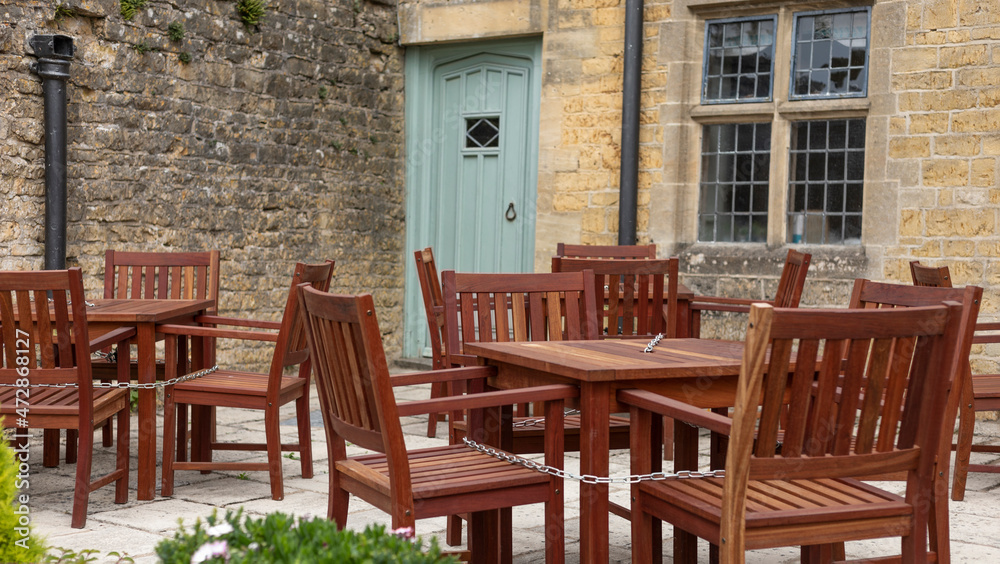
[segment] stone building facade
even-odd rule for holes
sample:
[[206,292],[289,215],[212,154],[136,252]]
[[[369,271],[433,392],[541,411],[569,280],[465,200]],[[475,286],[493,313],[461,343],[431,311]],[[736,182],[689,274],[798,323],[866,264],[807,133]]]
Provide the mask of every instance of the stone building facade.
[[[332,288],[340,292],[370,291],[376,298],[389,352],[398,356],[403,244],[403,50],[398,47],[395,6],[384,2],[306,0],[271,2],[261,24],[248,27],[240,20],[233,0],[147,1],[130,20],[122,17],[119,0],[4,0],[0,10],[0,269],[41,268],[43,255],[44,179],[43,102],[28,38],[36,34],[62,34],[72,37],[76,48],[68,86],[68,265],[83,268],[89,296],[100,296],[104,249],[160,251],[221,250],[220,311],[227,316],[279,318],[295,261],[337,260]],[[267,347],[254,354],[269,360]]]
[[[997,224],[1000,93],[1000,6],[972,0],[822,0],[816,1],[646,0],[644,4],[638,215],[638,242],[656,242],[661,255],[680,255],[684,282],[703,293],[762,298],[772,295],[786,248],[807,249],[814,257],[802,303],[808,306],[845,305],[855,276],[909,283],[908,261],[950,266],[955,283],[984,286],[983,317],[993,318],[999,309],[1000,237]],[[542,77],[535,266],[544,270],[557,242],[572,238],[591,244],[617,243],[625,0],[558,0],[547,2],[400,0],[401,43],[407,46],[514,36],[541,36]],[[862,124],[863,191],[846,193],[860,205],[860,218],[836,240],[824,240],[823,225],[806,224],[806,240],[796,245],[793,211],[800,211],[789,187],[802,172],[795,168],[795,131],[814,119]],[[705,206],[701,199],[713,179],[706,179],[706,139],[711,127],[733,123],[767,124],[770,157],[761,186],[771,189],[762,203],[768,218],[753,241],[704,233]],[[804,33],[807,22],[846,13],[870,24],[832,36],[833,43],[867,46],[862,70],[868,77],[861,92],[795,92],[792,82],[808,44],[792,33]],[[711,68],[712,28],[725,35],[726,25],[770,21],[770,42],[754,35],[736,47],[772,45],[772,90],[745,99],[705,96],[711,79],[727,73],[760,80],[761,74]],[[998,368],[987,355],[974,361],[980,371]],[[715,325],[714,335],[734,335],[739,327]]]
[[[250,30],[240,23],[230,0],[151,1],[130,21],[119,16],[118,0],[68,0],[69,16],[46,1],[8,0],[0,10],[0,164],[3,197],[0,268],[36,267],[41,261],[42,141],[40,87],[25,40],[33,33],[61,32],[76,37],[78,48],[70,88],[70,262],[83,266],[94,289],[101,275],[100,254],[108,247],[154,249],[220,248],[223,252],[223,312],[260,311],[276,314],[292,260],[336,258],[335,290],[375,292],[390,355],[402,354],[404,270],[421,242],[407,235],[409,184],[405,151],[418,145],[404,133],[404,104],[415,91],[404,68],[419,50],[512,39],[538,42],[537,151],[529,265],[542,272],[558,242],[617,243],[625,0],[402,0],[395,2],[299,0],[273,3],[263,24]],[[983,316],[997,315],[1000,274],[997,165],[1000,154],[1000,6],[969,0],[645,0],[644,11],[637,239],[682,258],[683,281],[698,292],[763,298],[772,295],[786,248],[804,248],[814,255],[803,301],[806,306],[844,305],[854,277],[908,282],[908,260],[949,265],[956,283],[984,286]],[[704,172],[727,151],[706,140],[733,138],[742,125],[769,147],[735,150],[759,174],[745,172],[759,195],[728,210],[709,209],[703,198],[730,189]],[[756,30],[734,44],[740,63],[768,51],[772,70],[717,70],[727,62],[711,38],[717,32],[724,49],[729,29]],[[806,163],[817,154],[831,162],[863,156],[863,165],[846,168],[850,178],[811,177]],[[848,131],[847,148],[818,147],[812,124]],[[804,49],[836,50],[848,45],[862,49],[828,63],[806,61]],[[712,79],[737,80],[733,94],[707,94]],[[179,43],[168,39],[168,25],[183,21],[186,35]],[[715,335],[737,335],[739,323],[713,327]],[[742,79],[770,86],[744,96]],[[831,64],[849,74],[849,87],[834,76]],[[996,368],[988,355],[979,356],[978,369]],[[812,72],[800,92],[799,72]]]

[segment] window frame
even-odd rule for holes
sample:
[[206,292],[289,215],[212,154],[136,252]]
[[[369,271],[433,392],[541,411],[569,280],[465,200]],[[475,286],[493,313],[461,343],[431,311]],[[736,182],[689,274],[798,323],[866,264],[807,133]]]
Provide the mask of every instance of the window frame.
[[[769,102],[774,99],[775,85],[775,75],[777,54],[778,14],[764,14],[757,16],[747,16],[731,18],[717,18],[704,21],[705,29],[702,55],[702,76],[699,97],[700,104],[706,105],[729,104],[741,104],[761,102]],[[766,97],[755,97],[744,99],[735,98],[731,99],[706,99],[705,94],[709,77],[708,73],[710,42],[710,37],[706,30],[708,26],[714,24],[742,23],[748,21],[768,21],[772,21],[774,41],[772,45],[772,55],[770,65],[770,83]]]
[[[871,54],[875,46],[871,18],[871,3],[862,1],[848,7],[840,2],[813,1],[809,2],[757,3],[740,12],[740,18],[755,19],[770,16],[777,16],[772,89],[772,100],[741,103],[715,103],[702,101],[704,76],[690,83],[686,90],[690,104],[686,117],[694,127],[690,140],[678,154],[680,159],[690,159],[691,165],[689,169],[693,181],[687,184],[691,209],[695,211],[684,224],[684,239],[698,245],[757,245],[761,243],[701,241],[699,237],[700,205],[702,178],[702,139],[705,125],[769,121],[772,125],[770,184],[768,208],[767,247],[781,247],[789,244],[792,226],[788,214],[790,197],[791,133],[793,122],[802,121],[862,118],[866,123],[865,153],[867,157],[872,146],[870,135],[872,129],[868,119],[871,108]],[[866,58],[866,96],[790,99],[792,84],[792,48],[796,16],[807,13],[824,14],[862,10],[866,11],[869,33]],[[723,17],[733,12],[726,6],[706,2],[688,6],[694,16],[692,21],[698,40],[691,44],[702,51],[690,53],[695,72],[704,73],[708,22],[737,19]],[[872,213],[867,200],[868,159],[863,181],[862,235],[860,243],[802,243],[834,249],[864,248],[867,217]]]
[[[791,25],[790,46],[791,50],[789,62],[789,86],[787,99],[791,101],[812,100],[826,100],[848,98],[867,98],[870,74],[871,40],[872,31],[871,22],[871,6],[858,6],[837,9],[815,10],[809,10],[797,12],[791,11]],[[794,63],[798,48],[797,40],[799,19],[803,17],[822,15],[832,15],[840,13],[857,12],[865,11],[866,17],[866,37],[867,45],[864,64],[865,74],[864,87],[860,93],[848,93],[832,95],[827,94],[809,95],[811,94],[799,95],[795,94]]]

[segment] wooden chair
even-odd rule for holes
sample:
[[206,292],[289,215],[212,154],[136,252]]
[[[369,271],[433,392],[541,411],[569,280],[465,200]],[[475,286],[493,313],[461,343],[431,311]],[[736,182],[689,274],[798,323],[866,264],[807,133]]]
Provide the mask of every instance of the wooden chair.
[[[218,299],[220,262],[220,253],[216,250],[201,252],[124,252],[108,249],[105,254],[104,299]],[[115,361],[93,360],[94,375],[105,383],[115,376]],[[214,364],[214,342],[209,341],[202,352],[207,364]],[[180,340],[177,345],[182,347],[178,354],[179,359],[186,359],[187,340]],[[104,446],[110,446],[111,430],[110,424],[104,428]],[[157,359],[157,377],[162,379],[164,371],[163,359]],[[131,377],[135,379],[137,372],[137,364],[133,362],[130,368]],[[187,372],[186,366],[181,368],[181,372]],[[73,462],[68,452],[67,461]],[[214,308],[208,313],[215,314]]]
[[[417,275],[420,286],[429,331],[432,366],[435,370],[445,368],[446,352],[444,346],[446,327],[444,312],[444,301],[442,293],[440,280],[434,259],[432,248],[428,247],[414,252]],[[445,414],[430,413],[428,417],[427,437],[436,437],[437,422],[446,420]],[[445,388],[445,383],[437,382],[431,384],[431,398],[441,397],[448,394]]]
[[[275,346],[269,372],[264,374],[232,370],[222,370],[166,388],[164,404],[164,445],[161,494],[167,496],[172,495],[174,470],[265,470],[269,472],[272,500],[283,500],[282,451],[299,451],[301,471],[305,479],[313,476],[309,408],[309,360],[296,286],[305,283],[325,292],[329,287],[335,262],[329,260],[321,264],[296,264],[281,323],[208,316],[202,319],[215,327],[196,327],[185,325],[165,325],[160,328],[167,336],[167,367],[175,365],[170,356],[175,349],[171,342],[179,335],[274,342]],[[264,411],[265,443],[222,443],[211,440],[201,442],[202,452],[192,454],[192,462],[177,456],[177,452],[183,453],[186,440],[183,424],[185,405],[255,409]],[[291,401],[295,402],[299,442],[295,444],[281,444],[279,428],[279,407]],[[215,462],[211,460],[213,450],[267,450],[267,463],[233,462]],[[225,329],[217,326],[227,326],[277,330],[277,332],[242,329]],[[286,370],[297,368],[297,375],[285,375]]]
[[[126,252],[107,250],[105,258],[104,299],[206,299],[218,301],[220,268],[220,255],[218,250],[199,252]],[[207,362],[214,362],[214,343],[209,342],[205,353]],[[213,315],[217,312],[217,306],[206,313]],[[162,360],[158,372],[162,375]],[[184,346],[185,342],[180,340],[179,345]]]
[[779,308],[791,308],[798,307],[804,287],[805,280],[811,261],[811,254],[789,249],[786,258],[773,300],[760,300],[711,296],[696,296],[690,304],[691,314],[691,324],[690,335],[700,339],[701,315],[702,311],[745,313],[749,312],[750,305],[757,303],[767,303]]
[[[650,429],[663,414],[730,436],[724,477],[639,482],[633,485],[633,562],[649,562],[659,558],[660,539],[653,521],[661,519],[675,524],[674,562],[696,562],[695,535],[718,545],[722,563],[744,562],[746,549],[802,545],[802,561],[830,561],[835,544],[850,540],[901,536],[902,562],[919,563],[928,561],[927,536],[936,482],[935,461],[947,408],[949,380],[962,361],[962,305],[952,302],[939,306],[868,310],[816,310],[776,309],[768,305],[752,305],[733,419],[645,391],[619,390],[618,400],[631,406],[633,474],[648,474],[654,460]],[[857,478],[886,471],[907,473],[906,493],[899,497]],[[778,451],[779,421],[786,420]],[[794,369],[791,365],[792,350],[798,351]]]
[[[482,390],[483,378],[496,372],[483,366],[389,376],[372,296],[337,296],[302,287],[300,293],[326,431],[330,465],[329,516],[342,528],[347,524],[349,497],[354,494],[391,515],[392,528],[415,527],[415,519],[468,512],[472,515],[469,544],[473,561],[494,561],[502,551],[510,552],[510,531],[498,531],[498,509],[527,504],[545,503],[546,562],[563,562],[564,545],[562,479],[503,461],[460,444],[407,451],[399,418],[409,415],[505,405],[510,402],[547,401],[546,416],[558,421],[562,417],[564,400],[577,394],[575,387],[562,385],[434,399],[396,404],[391,387],[435,380],[474,378]],[[547,426],[545,463],[562,468],[562,424]],[[347,456],[346,441],[378,454]]]
[[[112,331],[92,342],[89,338],[82,274],[78,267],[67,270],[36,272],[0,272],[0,376],[0,413],[4,426],[26,431],[29,426],[49,430],[71,429],[76,431],[78,455],[71,522],[73,528],[85,527],[90,492],[115,482],[115,503],[127,502],[129,465],[129,392],[120,388],[94,388],[90,358],[92,347],[99,348],[119,344],[127,351],[127,343],[134,329]],[[118,422],[116,469],[102,477],[92,480],[92,463],[95,429],[115,416]],[[37,387],[45,384],[71,384],[72,387]],[[126,351],[119,362],[129,363]]]
[[[476,357],[462,354],[464,344],[472,342],[511,342],[581,340],[593,340],[599,337],[596,302],[592,272],[499,274],[461,273],[448,270],[442,272],[443,296],[455,296],[455,300],[446,300],[444,310],[446,333],[447,366],[475,365]],[[544,451],[545,432],[551,421],[536,414],[529,416],[525,404],[513,420],[511,436],[501,437],[500,447],[515,453],[536,453]],[[580,415],[563,416],[565,451],[580,451]],[[610,429],[610,446],[615,449],[628,448],[628,419],[614,417]],[[450,443],[460,445],[467,432],[467,424],[461,412],[452,412],[449,421]],[[449,517],[447,542],[453,546],[461,543],[461,521],[454,517]],[[460,390],[463,383],[454,381],[453,389]]]
[[656,244],[640,245],[585,245],[558,243],[557,247],[556,256],[574,258],[611,259],[642,259],[647,258],[656,259]]
[[[1000,410],[1000,374],[972,374],[971,366],[968,366],[959,389],[961,396],[958,409],[959,427],[957,442],[951,446],[956,450],[955,465],[951,499],[957,501],[964,500],[968,471],[992,473],[1000,472],[1000,467],[983,464],[970,464],[970,457],[972,452],[1000,453],[1000,446],[994,445],[973,444],[976,411],[993,411]],[[948,266],[932,267],[923,265],[913,260],[910,264],[913,283],[918,286],[951,287],[952,283]],[[993,344],[1000,343],[1000,322],[985,322],[976,324],[976,334],[973,339],[973,344]]]
[[[447,365],[453,366],[474,365],[477,358],[460,353],[464,344],[472,342],[521,342],[538,341],[593,340],[599,336],[593,287],[593,274],[589,272],[497,274],[461,273],[447,270],[442,273],[444,295],[457,297],[445,303]],[[515,453],[543,453],[545,418],[531,417],[529,426],[524,424],[527,417],[515,418],[515,431],[511,437],[505,437],[501,446]],[[565,450],[579,451],[580,415],[570,415],[565,418]],[[616,418],[611,429],[612,449],[628,448],[628,421],[623,418]],[[460,443],[466,432],[466,425],[460,413],[453,415],[450,429],[451,443]]]
[[[876,282],[864,279],[856,279],[848,307],[855,309],[892,309],[936,305],[950,300],[963,306],[961,325],[962,351],[967,356],[971,346],[975,324],[981,303],[982,289],[973,285],[961,289],[922,287]],[[951,381],[944,422],[941,430],[942,436],[938,458],[941,462],[937,471],[939,478],[932,505],[930,529],[931,547],[939,556],[938,562],[947,563],[950,552],[949,521],[947,491],[950,457],[951,437],[954,431],[954,423],[960,400],[962,387],[966,387],[963,381],[967,376],[967,361],[959,372],[950,375]],[[877,480],[906,480],[906,475],[881,475],[870,476]]]
[[679,260],[675,257],[667,259],[584,259],[557,257],[552,257],[552,272],[575,272],[592,269],[595,274],[595,295],[604,297],[603,306],[599,308],[604,325],[605,337],[624,337],[647,338],[663,333],[668,339],[678,335],[677,319],[678,279]]

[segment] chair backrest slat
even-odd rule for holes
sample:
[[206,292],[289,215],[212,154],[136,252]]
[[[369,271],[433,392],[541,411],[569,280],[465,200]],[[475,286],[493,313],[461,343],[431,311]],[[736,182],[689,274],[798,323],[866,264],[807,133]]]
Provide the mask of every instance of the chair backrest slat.
[[[363,448],[388,454],[390,465],[406,466],[405,444],[392,390],[373,301],[370,294],[351,296],[327,294],[303,283],[297,291],[302,303],[306,332],[316,376],[318,393],[323,411],[328,443],[333,453],[344,448],[344,440],[349,441]],[[403,478],[392,473],[390,480]]]
[[334,261],[328,260],[323,263],[312,264],[302,263],[296,264],[282,317],[269,374],[269,393],[277,393],[282,375],[285,369],[292,366],[299,366],[299,377],[308,377],[309,370],[307,341],[299,305],[297,287],[305,282],[321,292],[328,292],[334,268]]
[[[105,260],[104,297],[108,299],[209,299],[218,300],[220,255],[218,251],[192,252],[124,252],[107,250]],[[207,313],[214,314],[218,307],[210,309]]]
[[[587,259],[552,257],[552,272],[576,272],[584,270],[593,270],[595,274],[595,293],[607,337],[647,337],[661,333],[670,338],[677,336],[677,301],[679,260],[675,257],[664,259]],[[669,324],[664,319],[664,305],[667,309]]]
[[811,254],[800,252],[789,248],[773,303],[775,307],[788,308],[798,307],[801,299],[805,281],[811,261]]
[[[920,453],[918,463],[884,470],[921,472],[920,480],[932,480],[928,465],[934,462],[946,405],[949,371],[956,367],[966,342],[961,332],[969,307],[952,302],[938,306],[889,309],[817,310],[777,309],[764,305],[753,305],[727,463],[727,480],[782,476],[786,478],[852,476],[852,457],[862,454],[881,456],[887,465],[902,464],[893,453],[914,447],[931,449]],[[883,409],[887,391],[899,388],[906,401]],[[900,349],[891,344],[900,341],[914,341],[910,357],[902,361]],[[754,365],[754,358],[770,348],[769,365]],[[892,448],[875,448],[874,432],[887,434],[881,441]],[[779,429],[780,414],[787,411],[786,429]],[[800,380],[811,380],[807,391]],[[795,350],[796,368],[790,367]],[[817,360],[816,351],[822,351],[822,358]]]
[[[90,397],[92,388],[89,343],[82,274],[78,267],[67,270],[0,272],[0,350],[0,383],[15,383],[27,370],[31,384],[76,384],[82,397]],[[92,404],[81,402],[81,421],[89,421]]]
[[430,247],[413,252],[417,269],[417,276],[420,286],[424,308],[429,330],[432,368],[440,369],[445,367],[445,356],[444,342],[447,331],[445,327],[446,321],[444,314],[444,299],[442,293],[441,284],[432,249]]
[[656,258],[656,244],[640,245],[586,245],[558,243],[557,247],[556,256],[576,258],[630,259]]
[[458,273],[447,269],[442,272],[443,295],[456,297],[455,301],[446,301],[444,310],[447,330],[446,350],[448,355],[460,354],[464,342],[539,341],[598,338],[597,310],[592,272],[505,274]]
[[931,267],[923,265],[918,261],[911,261],[910,266],[912,281],[915,286],[946,287],[953,287],[948,266]]

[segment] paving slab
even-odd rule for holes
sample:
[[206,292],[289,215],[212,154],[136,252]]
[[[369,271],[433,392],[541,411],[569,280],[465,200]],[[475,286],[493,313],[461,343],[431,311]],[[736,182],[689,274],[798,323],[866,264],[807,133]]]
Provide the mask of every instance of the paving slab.
[[[283,458],[285,500],[271,500],[267,473],[230,471],[205,474],[189,471],[175,473],[175,496],[166,498],[159,495],[159,480],[155,500],[139,502],[135,500],[136,425],[133,421],[131,493],[127,504],[114,504],[111,486],[92,492],[87,526],[79,531],[69,527],[75,465],[62,464],[57,468],[42,468],[40,464],[32,465],[31,491],[33,527],[53,545],[75,550],[124,551],[141,564],[156,562],[154,547],[161,539],[173,537],[179,520],[188,525],[213,513],[243,507],[246,513],[260,517],[274,510],[309,517],[326,516],[328,483],[327,451],[318,402],[314,396],[311,409],[315,477],[303,479],[298,460]],[[1000,474],[971,473],[965,501],[950,503],[953,563],[1000,562]],[[514,509],[515,563],[544,562],[543,513],[540,507]],[[256,440],[263,437],[263,424],[260,412],[250,410],[218,409],[217,437]],[[564,488],[567,563],[579,562],[579,483],[567,481]],[[426,438],[427,417],[408,417],[401,419],[409,448],[421,448],[443,444],[447,441],[446,425],[438,424],[438,438]],[[627,521],[610,514],[610,562],[630,562],[630,527]],[[362,531],[368,524],[390,524],[387,514],[356,498],[351,501],[347,527]],[[858,558],[899,553],[897,539],[848,543],[848,557]],[[748,552],[748,563],[775,564],[798,562],[797,547]],[[425,538],[434,537],[444,547],[446,521],[444,517],[418,521],[417,534]],[[976,442],[1000,443],[1000,422],[992,421],[977,423]],[[114,466],[114,448],[97,447],[94,471],[105,472]],[[282,438],[295,441],[294,408],[281,411]],[[401,399],[426,399],[430,394],[427,386],[407,386],[395,390]],[[628,454],[618,451],[611,456],[612,475],[628,475]],[[217,453],[217,459],[266,459],[264,453],[226,451]],[[612,501],[628,504],[628,486],[613,483],[609,488]],[[572,473],[579,468],[579,453],[566,453],[566,469]],[[32,440],[31,460],[41,461],[41,434]],[[976,453],[976,461],[1000,466],[1000,456]],[[664,551],[669,555],[670,527],[665,527]],[[702,543],[699,562],[708,562],[708,548]],[[348,449],[351,454],[367,452],[351,444]],[[888,487],[902,492],[902,483],[888,483]],[[707,460],[707,440],[703,440],[702,457]]]

